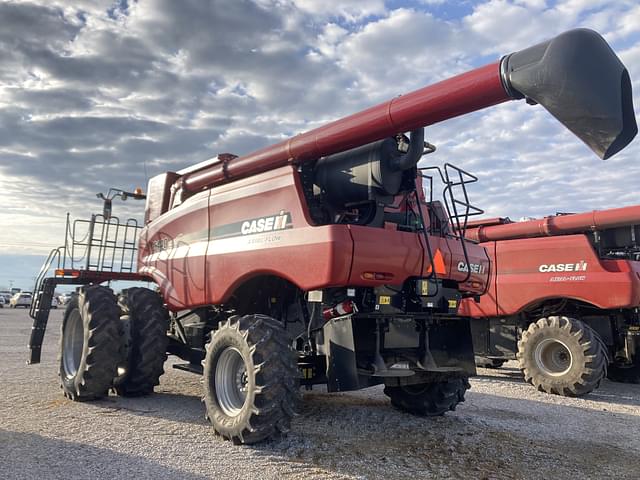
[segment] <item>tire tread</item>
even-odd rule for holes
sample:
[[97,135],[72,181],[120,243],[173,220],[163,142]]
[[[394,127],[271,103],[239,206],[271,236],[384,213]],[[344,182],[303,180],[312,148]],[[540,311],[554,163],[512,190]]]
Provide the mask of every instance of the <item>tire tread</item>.
[[[597,333],[587,325],[578,319],[564,316],[548,316],[531,323],[527,329],[523,331],[521,338],[518,343],[518,351],[516,356],[525,381],[536,387],[538,391],[565,396],[580,396],[590,392],[599,387],[602,379],[606,377],[609,360],[604,344]],[[563,331],[574,337],[583,353],[584,361],[579,377],[572,381],[568,378],[564,385],[557,381],[552,382],[537,368],[535,361],[531,360],[533,353],[531,349],[535,347],[533,337],[543,334],[553,336],[558,331]]]
[[[289,336],[279,321],[265,315],[253,314],[255,315],[232,316],[217,329],[207,347],[207,358],[205,362],[209,361],[211,346],[226,330],[236,330],[245,340],[249,348],[256,371],[255,382],[256,390],[252,412],[245,423],[236,426],[233,431],[221,431],[217,433],[237,444],[251,444],[259,442],[278,434],[289,432],[292,419],[298,412],[301,400],[298,384],[299,373],[297,363],[297,352],[292,348]],[[215,427],[212,400],[205,394],[205,403],[208,411],[207,417]]]
[[[107,395],[117,371],[117,365],[123,355],[121,342],[123,331],[119,321],[118,309],[115,297],[111,289],[101,286],[88,286],[70,300],[65,313],[63,324],[63,333],[61,340],[59,373],[64,394],[68,398],[77,401],[93,400]],[[79,309],[85,330],[88,329],[88,341],[85,366],[75,374],[73,381],[73,387],[63,380],[65,374],[62,364],[62,349],[66,320],[75,308]]]
[[448,411],[454,411],[458,404],[465,401],[465,392],[470,388],[469,379],[457,377],[422,384],[423,390],[417,394],[413,393],[404,387],[390,386],[385,387],[384,392],[391,400],[392,405],[396,408],[411,413],[422,416],[439,416],[443,415]]
[[169,315],[163,303],[162,297],[150,289],[139,287],[135,287],[126,290],[119,297],[119,303],[124,314],[129,314],[132,341],[128,362],[128,371],[125,378],[114,388],[119,395],[126,396],[138,396],[150,394],[159,383],[160,378],[164,372],[164,365],[167,355]]

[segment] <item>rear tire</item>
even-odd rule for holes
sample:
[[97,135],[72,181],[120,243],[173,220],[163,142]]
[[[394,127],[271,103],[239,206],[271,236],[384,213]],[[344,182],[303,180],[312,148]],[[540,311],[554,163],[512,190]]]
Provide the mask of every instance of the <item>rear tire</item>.
[[123,314],[127,319],[122,321],[124,326],[129,328],[129,347],[126,361],[120,366],[125,370],[119,377],[114,389],[117,394],[124,396],[140,396],[152,393],[155,386],[159,384],[159,378],[164,372],[164,364],[167,358],[167,354],[169,317],[168,312],[164,306],[162,296],[147,288],[134,287],[124,291],[119,295],[118,302]]
[[117,365],[122,359],[122,325],[119,319],[119,311],[114,294],[109,288],[98,286],[89,286],[82,289],[79,294],[74,296],[68,304],[63,319],[60,352],[60,363],[59,374],[63,391],[66,397],[76,401],[96,399],[107,395],[117,371]]
[[549,316],[529,325],[518,344],[517,358],[526,381],[530,383],[542,392],[566,396],[578,396],[586,394],[596,389],[607,374],[607,354],[597,334],[589,327],[578,319],[561,316]]
[[439,416],[443,415],[448,411],[454,411],[458,404],[465,401],[464,394],[471,386],[466,378],[451,378],[449,379],[413,385],[397,386],[386,386],[383,391],[391,400],[391,404],[397,409],[421,416]]
[[622,383],[636,384],[640,383],[640,364],[625,365],[616,363],[611,363],[608,368],[608,372],[607,376],[609,380]]
[[501,359],[492,359],[485,357],[481,357],[475,356],[475,363],[477,367],[495,369],[502,367],[506,361]]
[[298,410],[300,399],[297,354],[291,345],[290,338],[280,322],[263,315],[232,316],[213,333],[211,341],[208,345],[204,366],[205,403],[207,416],[217,433],[237,444],[252,444],[289,431],[291,420]]

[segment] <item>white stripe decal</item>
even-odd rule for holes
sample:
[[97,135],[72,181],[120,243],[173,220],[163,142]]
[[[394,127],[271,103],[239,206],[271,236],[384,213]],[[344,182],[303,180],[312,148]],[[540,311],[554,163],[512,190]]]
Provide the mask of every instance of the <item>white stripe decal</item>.
[[[283,230],[252,235],[218,239],[210,242],[202,241],[187,245],[183,245],[143,257],[143,263],[147,264],[157,261],[175,260],[190,257],[197,257],[206,256],[209,248],[209,254],[217,255],[269,249],[293,246],[324,244],[329,248],[333,241],[333,235],[322,235],[322,227],[304,227],[287,230]],[[313,234],[309,235],[309,230],[313,230]]]

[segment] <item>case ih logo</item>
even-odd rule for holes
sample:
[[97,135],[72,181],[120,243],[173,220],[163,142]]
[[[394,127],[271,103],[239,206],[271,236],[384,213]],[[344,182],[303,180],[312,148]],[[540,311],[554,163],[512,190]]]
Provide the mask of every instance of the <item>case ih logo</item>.
[[547,264],[543,264],[539,266],[538,270],[543,273],[552,272],[579,272],[587,270],[587,262],[581,260],[580,262],[574,263]]
[[481,264],[469,263],[469,269],[464,261],[460,261],[457,265],[457,271],[466,273],[469,272],[477,274],[484,274],[486,270],[485,266]]
[[281,210],[278,215],[263,217],[244,221],[241,226],[241,231],[242,235],[246,235],[272,231],[283,230],[287,228],[289,220],[289,213]]

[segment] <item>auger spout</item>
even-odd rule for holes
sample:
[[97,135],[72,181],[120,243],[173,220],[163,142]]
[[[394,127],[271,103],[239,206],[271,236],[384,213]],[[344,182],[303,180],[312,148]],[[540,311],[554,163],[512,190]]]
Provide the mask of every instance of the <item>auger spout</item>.
[[596,32],[585,29],[576,29],[564,33],[550,40],[506,56],[500,61],[475,69],[401,96],[241,157],[221,160],[185,175],[181,180],[183,189],[193,192],[291,163],[297,164],[341,152],[405,132],[414,130],[510,100],[525,99],[530,103],[538,103],[583,141],[601,158],[606,159],[624,148],[636,135],[637,127],[633,110],[630,79],[627,70],[603,38]]

